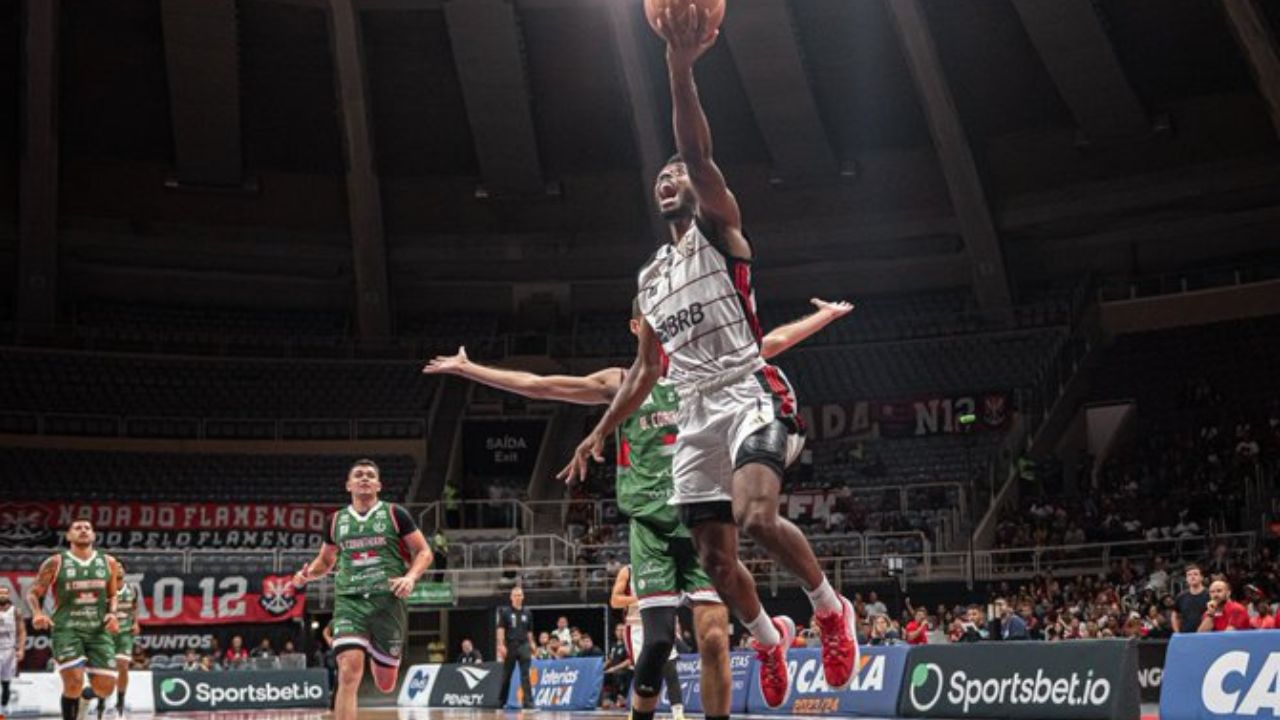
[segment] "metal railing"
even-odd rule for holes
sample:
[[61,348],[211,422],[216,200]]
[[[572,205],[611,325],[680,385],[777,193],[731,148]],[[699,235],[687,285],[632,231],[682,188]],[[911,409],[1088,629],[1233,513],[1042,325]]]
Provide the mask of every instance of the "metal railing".
[[1252,531],[1211,536],[1199,536],[1171,539],[1124,541],[1075,545],[1033,547],[990,550],[975,553],[977,560],[976,575],[977,579],[990,579],[1024,577],[1042,573],[1073,575],[1109,570],[1113,561],[1128,558],[1134,559],[1160,555],[1169,558],[1206,557],[1219,545],[1225,544],[1232,557],[1252,556],[1256,550],[1257,536]]

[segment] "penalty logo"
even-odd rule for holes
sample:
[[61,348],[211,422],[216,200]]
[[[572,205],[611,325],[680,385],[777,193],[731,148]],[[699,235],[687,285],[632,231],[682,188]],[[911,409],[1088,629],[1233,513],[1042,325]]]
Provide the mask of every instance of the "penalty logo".
[[475,690],[478,685],[489,675],[490,671],[479,668],[471,667],[461,667],[458,670],[470,690]]

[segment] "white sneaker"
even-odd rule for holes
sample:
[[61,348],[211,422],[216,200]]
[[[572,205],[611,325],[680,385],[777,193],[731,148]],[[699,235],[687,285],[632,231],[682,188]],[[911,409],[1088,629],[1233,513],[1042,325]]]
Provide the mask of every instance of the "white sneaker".
[[672,716],[673,720],[685,720],[684,708],[683,705],[676,704],[671,706]]
[[119,714],[113,703],[111,706],[107,707],[102,717],[102,720],[119,720]]

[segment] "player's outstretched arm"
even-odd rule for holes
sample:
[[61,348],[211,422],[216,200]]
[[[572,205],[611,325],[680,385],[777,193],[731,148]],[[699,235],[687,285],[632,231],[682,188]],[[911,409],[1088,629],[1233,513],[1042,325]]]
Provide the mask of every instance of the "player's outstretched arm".
[[460,347],[457,354],[450,356],[439,356],[429,362],[423,369],[424,374],[452,374],[508,392],[532,399],[558,401],[586,405],[605,405],[610,403],[621,385],[623,370],[619,368],[609,368],[586,376],[542,375],[487,366],[470,361],[464,347]]
[[646,320],[639,323],[637,356],[632,367],[627,373],[609,408],[596,427],[576,449],[573,458],[557,477],[569,483],[585,479],[590,459],[603,463],[604,439],[614,432],[625,419],[638,410],[662,374],[662,359],[659,342],[652,328]]
[[820,331],[832,322],[852,312],[854,305],[845,301],[830,302],[815,298],[810,301],[818,311],[801,319],[774,329],[763,340],[761,354],[766,360],[774,357],[802,342]]
[[729,189],[722,172],[713,160],[713,144],[708,121],[701,105],[693,70],[694,64],[716,41],[719,31],[710,29],[709,14],[692,4],[682,9],[673,9],[674,2],[659,20],[659,32],[668,43],[667,60],[673,105],[673,128],[677,149],[686,167],[703,219],[715,226],[717,233],[735,257],[750,258],[750,248],[741,234],[741,215],[737,201]]

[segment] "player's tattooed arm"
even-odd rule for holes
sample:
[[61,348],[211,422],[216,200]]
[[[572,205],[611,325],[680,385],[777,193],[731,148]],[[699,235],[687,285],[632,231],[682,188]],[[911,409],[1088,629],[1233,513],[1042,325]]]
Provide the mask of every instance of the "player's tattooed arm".
[[818,310],[810,315],[774,329],[763,340],[761,354],[764,359],[770,359],[802,342],[823,329],[832,322],[850,313],[854,307],[851,303],[843,301],[830,302],[814,298],[810,302]]
[[620,387],[623,371],[618,368],[607,369],[586,376],[544,375],[487,366],[469,360],[464,347],[460,347],[457,354],[450,356],[439,356],[429,362],[423,369],[424,374],[453,374],[501,390],[533,399],[557,401],[586,405],[608,405]]
[[750,247],[741,232],[742,219],[738,204],[713,156],[713,143],[708,121],[701,105],[693,69],[695,63],[716,41],[718,30],[710,30],[709,12],[701,11],[693,4],[683,8],[671,3],[659,21],[659,32],[668,43],[667,60],[673,107],[673,127],[677,149],[683,161],[699,205],[700,218],[712,225],[719,240],[724,243],[730,255],[745,259],[752,257]]
[[109,632],[115,634],[119,632],[119,620],[117,616],[118,602],[118,584],[116,579],[120,569],[119,563],[111,556],[107,555],[108,575],[106,590],[108,601],[108,609],[103,622]]
[[624,420],[638,410],[662,374],[663,366],[660,345],[655,333],[647,321],[640,321],[639,326],[637,355],[632,367],[627,373],[609,408],[593,430],[576,449],[572,460],[557,476],[568,484],[586,479],[589,461],[603,462],[604,439],[613,433]]
[[43,610],[43,599],[46,593],[55,581],[60,568],[61,556],[55,554],[46,559],[39,568],[37,575],[27,594],[27,602],[32,614],[32,625],[34,630],[39,631],[51,629],[54,621]]

